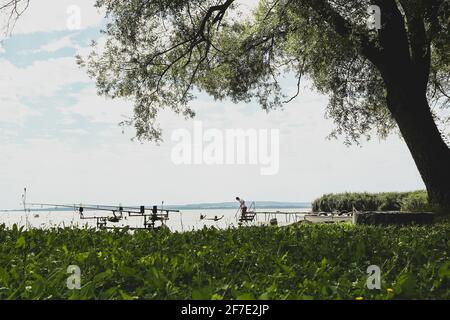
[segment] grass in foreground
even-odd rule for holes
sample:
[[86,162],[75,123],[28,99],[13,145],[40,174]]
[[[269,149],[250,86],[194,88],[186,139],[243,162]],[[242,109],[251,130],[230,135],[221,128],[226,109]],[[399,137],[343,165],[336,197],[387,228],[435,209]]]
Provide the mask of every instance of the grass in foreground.
[[[206,229],[194,232],[179,233],[143,231],[132,233],[124,231],[96,231],[92,229],[61,229],[24,231],[16,227],[8,229],[0,225],[0,299],[240,299],[390,299],[403,298],[450,299],[450,263],[449,246],[450,223],[441,223],[433,226],[421,227],[386,227],[354,226],[349,224],[331,225],[299,225],[282,228],[272,227],[252,227],[224,230]],[[369,290],[366,286],[367,277],[366,268],[371,265],[378,265],[381,269],[381,290]],[[68,290],[66,285],[68,265],[78,265],[81,270],[81,290]]]

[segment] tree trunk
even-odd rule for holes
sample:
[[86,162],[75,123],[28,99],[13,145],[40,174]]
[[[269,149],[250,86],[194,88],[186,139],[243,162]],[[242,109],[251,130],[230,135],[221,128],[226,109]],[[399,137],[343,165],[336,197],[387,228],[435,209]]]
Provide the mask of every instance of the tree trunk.
[[[400,9],[397,1],[389,0],[374,0],[374,3],[381,7],[384,21],[383,27],[378,34],[381,49],[378,59],[371,60],[380,72],[387,88],[387,105],[398,126],[418,169],[427,189],[430,204],[443,213],[450,214],[450,150],[443,140],[441,135],[432,116],[426,95],[430,69],[431,57],[431,48],[426,37],[423,16],[410,13],[406,18]],[[409,23],[408,31],[404,23]]]
[[388,92],[388,106],[392,114],[398,125],[404,139],[410,151],[426,187],[431,205],[435,207],[443,213],[450,214],[450,148],[445,144],[432,116],[426,96],[425,89],[417,80],[411,79],[398,79],[387,84]]

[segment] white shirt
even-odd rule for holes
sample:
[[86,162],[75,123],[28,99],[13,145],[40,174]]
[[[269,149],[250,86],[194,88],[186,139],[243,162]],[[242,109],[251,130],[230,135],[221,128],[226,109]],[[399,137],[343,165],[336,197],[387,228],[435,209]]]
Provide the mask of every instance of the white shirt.
[[240,208],[242,208],[246,206],[245,203],[246,202],[242,199],[239,200],[240,204]]

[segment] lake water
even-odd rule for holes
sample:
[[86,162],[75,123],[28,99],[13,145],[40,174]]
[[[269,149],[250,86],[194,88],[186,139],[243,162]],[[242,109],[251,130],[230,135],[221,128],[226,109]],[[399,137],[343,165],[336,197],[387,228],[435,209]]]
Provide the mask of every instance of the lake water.
[[[209,209],[205,210],[184,210],[179,213],[169,213],[169,220],[165,222],[166,226],[172,231],[185,231],[201,229],[205,226],[209,227],[213,226],[221,229],[239,226],[236,215],[237,209]],[[28,214],[28,223],[30,227],[37,228],[66,227],[81,227],[85,226],[96,227],[96,220],[81,220],[78,212],[62,211],[33,211]],[[290,215],[258,215],[254,221],[246,224],[251,225],[256,225],[267,224],[271,218],[276,217],[279,225],[286,225],[303,219],[303,214],[312,210],[309,208],[299,208],[279,209],[276,208],[272,209],[262,209],[256,211],[262,211],[277,212],[275,211],[298,213]],[[0,213],[0,224],[6,224],[9,228],[14,224],[25,227],[27,218],[24,212],[7,212],[5,213]],[[126,226],[135,227],[143,227],[143,217],[128,217],[128,214],[124,214],[125,218],[118,223],[108,223],[108,226],[113,226],[122,227]],[[83,213],[86,217],[91,216],[104,216],[105,212],[98,212],[91,211]],[[220,221],[200,220],[201,214],[212,219],[216,216],[219,218],[223,216]]]

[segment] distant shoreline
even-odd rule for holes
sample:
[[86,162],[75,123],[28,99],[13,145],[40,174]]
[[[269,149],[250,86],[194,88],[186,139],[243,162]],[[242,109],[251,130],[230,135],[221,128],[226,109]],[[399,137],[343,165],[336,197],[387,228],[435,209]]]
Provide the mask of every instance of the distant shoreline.
[[[236,209],[240,206],[237,204],[233,203],[233,205],[226,206],[218,205],[220,206],[210,205],[189,205],[191,204],[185,205],[170,205],[164,206],[164,208],[178,210],[206,210],[204,209],[213,210]],[[256,201],[256,209],[296,209],[303,208],[307,209],[312,207],[310,203],[288,204],[280,205],[258,204]],[[249,206],[247,203],[247,207]]]
[[[221,203],[203,203],[193,204],[171,205],[164,205],[163,208],[175,210],[210,210],[237,209],[239,205],[237,202],[223,202]],[[257,209],[284,209],[307,208],[311,208],[311,202],[288,202],[266,201],[254,201]],[[38,208],[27,208],[27,211],[35,212],[44,211],[73,211],[73,208],[56,208],[48,206],[50,207]],[[6,210],[2,212],[19,212],[25,209],[21,208],[19,209]],[[246,201],[248,208],[253,201]],[[80,204],[74,204],[74,206],[78,206]],[[161,208],[160,203],[157,208]],[[153,205],[148,205],[149,208]]]
[[[174,205],[168,205],[163,207],[170,209],[183,210],[201,210],[206,209],[210,210],[219,209],[237,209],[240,205],[236,202],[224,202],[222,203],[202,203],[196,204]],[[307,202],[288,202],[266,201],[255,201],[256,208],[263,209],[282,209],[305,208],[311,208],[311,203]],[[246,201],[247,207],[250,207],[253,201]]]

